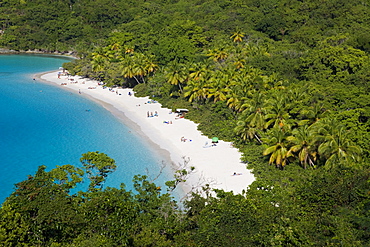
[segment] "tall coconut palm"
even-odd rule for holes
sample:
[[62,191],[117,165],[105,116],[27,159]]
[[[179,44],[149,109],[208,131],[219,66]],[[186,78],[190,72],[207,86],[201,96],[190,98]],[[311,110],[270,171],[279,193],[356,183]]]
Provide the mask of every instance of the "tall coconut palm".
[[147,74],[153,74],[158,68],[159,67],[158,64],[156,64],[154,60],[155,60],[155,59],[154,55],[148,55],[147,57],[146,55],[145,62],[145,68],[147,72]]
[[227,95],[227,106],[233,110],[233,111],[238,112],[241,106],[242,104],[243,106],[243,101],[239,95],[232,89],[231,88],[231,92]]
[[126,56],[122,59],[120,69],[121,67],[121,74],[126,78],[134,78],[137,83],[140,84],[140,82],[138,78],[137,77],[137,72],[135,60],[132,56]]
[[287,133],[280,128],[279,127],[275,127],[269,131],[268,132],[266,137],[262,139],[263,142],[268,144],[269,146],[264,150],[263,155],[270,155],[269,162],[269,164],[275,164],[278,168],[282,169],[286,166],[288,162],[288,158],[293,155],[289,152],[289,150],[287,146],[288,143],[286,139],[287,137]]
[[337,166],[345,166],[352,165],[360,159],[360,155],[362,151],[360,147],[356,146],[350,139],[350,133],[344,126],[338,125],[333,125],[333,122],[338,122],[335,120],[331,120],[323,119],[316,124],[323,127],[317,129],[320,133],[322,138],[322,142],[318,149],[319,154],[325,159],[325,167],[330,168]]
[[248,114],[247,120],[251,123],[250,124],[262,130],[264,129],[265,119],[264,114],[265,116],[265,109],[264,111],[265,105],[265,95],[262,93],[255,92],[257,93],[253,94],[252,98],[248,100],[248,103],[244,106],[245,108],[244,112]]
[[189,70],[189,79],[194,80],[198,80],[206,77],[211,71],[210,65],[206,63],[202,62],[203,63],[194,63],[190,65]]
[[117,62],[118,61],[122,58],[122,55],[121,44],[117,42],[109,45],[104,49],[107,57],[113,62]]
[[259,135],[260,129],[252,125],[250,125],[248,121],[239,120],[237,123],[237,126],[234,128],[234,132],[244,140],[251,140],[255,139],[260,143],[262,144],[262,140],[260,138],[260,133]]
[[103,48],[99,48],[94,52],[92,54],[92,61],[91,59],[92,70],[97,73],[99,80],[101,79],[101,76],[104,76],[104,72],[109,65],[109,62],[105,52]]
[[229,73],[224,72],[226,71],[217,71],[209,80],[209,93],[207,97],[209,98],[213,98],[214,103],[215,102],[220,101],[226,101],[228,95],[230,91],[229,87],[230,77],[232,77],[233,76]]
[[213,61],[221,63],[222,62],[227,58],[229,54],[223,49],[220,49],[216,48],[214,49],[209,51],[207,55],[209,57],[213,59]]
[[242,42],[243,39],[245,34],[240,31],[235,32],[230,38],[233,39],[233,42],[240,43],[238,42]]
[[244,72],[238,71],[236,74],[231,77],[229,85],[230,89],[230,93],[228,95],[227,105],[236,112],[238,113],[242,112],[245,108],[245,105],[253,93],[251,89],[251,83],[247,76],[245,76]]
[[256,94],[249,102],[246,106],[246,108],[238,118],[237,126],[234,130],[237,134],[241,136],[244,140],[249,139],[256,139],[260,143],[262,143],[261,138],[261,132],[263,131],[265,122],[263,111],[263,94]]
[[93,57],[91,61],[93,71],[96,72],[103,72],[106,67],[108,63],[107,58],[101,55],[97,55]]
[[211,85],[207,82],[209,81],[207,77],[205,78],[201,77],[203,78],[196,80],[189,80],[187,84],[184,88],[184,97],[187,97],[189,100],[189,102],[197,101],[199,102],[203,102],[208,98],[210,86]]
[[183,92],[182,86],[180,85],[184,84],[187,79],[187,77],[188,71],[184,65],[177,62],[173,62],[166,68],[165,75],[166,79],[167,77],[167,82],[173,85],[175,85],[179,87],[180,92]]
[[136,53],[133,55],[134,67],[134,71],[135,75],[140,77],[142,82],[145,83],[145,77],[147,74],[146,64],[145,59],[145,55],[140,53]]
[[314,124],[320,120],[321,118],[326,116],[329,112],[323,106],[323,104],[317,103],[313,104],[315,105],[303,106],[299,113],[299,117],[302,119],[299,124],[301,125],[306,124]]
[[245,67],[246,63],[246,59],[244,58],[239,56],[239,57],[236,58],[233,64],[236,68],[237,69],[241,69]]
[[292,136],[287,137],[287,140],[291,142],[294,145],[290,147],[289,152],[293,154],[297,154],[300,163],[305,170],[308,166],[315,167],[315,163],[317,159],[318,153],[317,149],[318,145],[318,141],[317,134],[314,128],[307,125],[305,125],[293,130]]
[[267,101],[266,108],[265,108],[267,113],[265,117],[267,121],[265,125],[266,129],[270,127],[270,126],[274,127],[278,127],[286,129],[290,128],[291,121],[290,120],[290,116],[288,112],[289,107],[289,103],[286,96],[283,91],[276,91],[276,92],[272,94],[270,99]]

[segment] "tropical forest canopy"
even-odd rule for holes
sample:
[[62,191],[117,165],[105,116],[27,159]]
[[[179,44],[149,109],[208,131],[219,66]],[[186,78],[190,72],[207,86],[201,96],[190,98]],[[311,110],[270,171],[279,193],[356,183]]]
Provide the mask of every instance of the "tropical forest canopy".
[[[369,94],[370,8],[368,1],[319,0],[305,1],[286,0],[184,1],[159,0],[149,1],[26,1],[0,1],[0,45],[5,48],[22,51],[35,49],[48,52],[73,52],[79,59],[64,65],[70,73],[103,81],[108,86],[134,87],[138,95],[149,95],[170,108],[191,108],[187,117],[198,123],[202,133],[233,142],[243,153],[243,160],[254,173],[256,180],[242,196],[220,191],[213,195],[205,184],[202,195],[196,193],[182,203],[174,202],[172,192],[190,171],[182,170],[175,174],[175,180],[167,182],[168,188],[159,188],[144,176],[134,177],[135,192],[103,187],[106,176],[114,170],[114,161],[103,153],[87,153],[81,158],[82,168],[70,166],[58,167],[48,172],[41,166],[35,175],[16,185],[16,189],[1,207],[0,240],[8,246],[24,245],[87,246],[93,241],[103,246],[323,246],[370,246],[370,189],[369,182],[370,98]],[[73,194],[69,191],[88,176],[90,183],[88,190]]]

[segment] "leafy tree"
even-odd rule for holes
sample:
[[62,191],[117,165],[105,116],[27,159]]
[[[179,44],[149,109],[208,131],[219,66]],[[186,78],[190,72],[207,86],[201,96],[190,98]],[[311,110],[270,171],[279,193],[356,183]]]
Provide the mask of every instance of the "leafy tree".
[[[6,204],[13,209],[13,215],[17,217],[20,224],[27,229],[27,236],[23,237],[24,244],[38,245],[45,243],[49,243],[53,241],[63,241],[75,237],[75,230],[81,226],[81,218],[78,214],[73,198],[68,195],[69,187],[66,188],[63,184],[59,184],[53,183],[55,172],[45,172],[45,166],[40,166],[35,175],[30,177],[26,180],[16,184],[16,189],[7,200]],[[22,234],[20,234],[20,239],[22,239]]]
[[101,153],[97,152],[90,152],[83,154],[80,160],[83,165],[90,180],[89,189],[90,191],[94,191],[101,190],[104,184],[104,182],[108,174],[112,172],[116,169],[115,161],[103,153]]
[[339,36],[330,37],[324,40],[314,51],[309,53],[306,57],[302,58],[303,60],[302,74],[304,79],[319,81],[327,80],[332,81],[343,81],[350,75],[354,73],[367,63],[368,57],[363,51],[356,49],[345,44],[347,37],[343,35],[337,35]]
[[69,190],[75,188],[77,184],[82,182],[83,180],[84,171],[71,165],[65,165],[61,166],[58,166],[49,172],[54,183],[59,184],[64,191],[69,192]]
[[28,240],[28,236],[30,229],[30,227],[19,212],[18,213],[11,204],[7,202],[2,204],[0,211],[1,220],[0,223],[0,241],[1,245],[6,246],[21,246],[26,244]]

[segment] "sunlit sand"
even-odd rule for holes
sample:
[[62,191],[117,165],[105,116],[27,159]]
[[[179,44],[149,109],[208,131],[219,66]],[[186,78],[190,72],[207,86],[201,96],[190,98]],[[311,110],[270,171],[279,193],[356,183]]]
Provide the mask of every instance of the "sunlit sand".
[[117,116],[125,114],[123,119],[127,119],[135,123],[130,127],[144,135],[154,144],[153,148],[168,154],[172,164],[170,164],[174,169],[183,168],[184,162],[187,161],[187,168],[195,167],[195,169],[191,174],[182,188],[187,192],[200,189],[200,187],[208,184],[212,188],[222,189],[226,191],[232,191],[236,194],[240,193],[248,187],[254,180],[253,174],[247,169],[245,164],[240,161],[241,153],[228,142],[220,141],[212,146],[212,139],[205,136],[197,129],[197,124],[189,120],[182,118],[169,109],[161,107],[161,104],[152,101],[147,97],[135,97],[134,92],[130,89],[115,89],[104,88],[95,81],[76,76],[70,77],[58,74],[62,71],[55,71],[39,75],[39,79],[50,82],[81,95],[81,97],[89,97],[99,102]]

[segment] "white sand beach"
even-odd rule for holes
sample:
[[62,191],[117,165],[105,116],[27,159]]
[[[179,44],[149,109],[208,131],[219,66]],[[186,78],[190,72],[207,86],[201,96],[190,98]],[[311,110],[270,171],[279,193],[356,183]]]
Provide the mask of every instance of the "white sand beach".
[[[53,71],[38,76],[41,80],[56,84],[56,85],[72,91],[82,97],[88,97],[96,100],[106,106],[114,114],[118,112],[139,126],[139,130],[162,150],[166,150],[169,154],[172,165],[175,170],[184,163],[183,157],[189,160],[188,167],[192,166],[196,167],[194,171],[187,180],[183,189],[187,192],[193,189],[199,189],[201,185],[209,184],[211,188],[222,189],[226,191],[232,191],[236,194],[240,193],[248,187],[254,180],[253,174],[247,169],[245,164],[240,161],[241,155],[237,149],[232,147],[231,143],[220,141],[215,146],[211,146],[211,139],[203,135],[197,128],[197,124],[186,119],[177,117],[170,109],[164,108],[158,103],[152,103],[148,97],[135,97],[134,92],[130,89],[118,89],[111,90],[98,85],[99,82],[76,76],[72,77],[62,76],[58,76],[59,71]],[[148,117],[148,112],[153,115],[153,117]],[[183,136],[187,141],[180,141]],[[158,116],[154,116],[156,112]],[[204,146],[208,143],[207,147]]]

